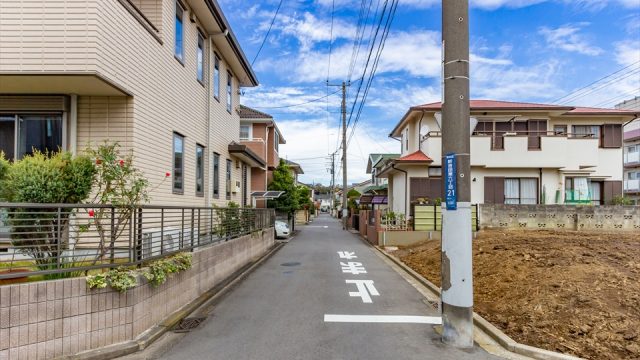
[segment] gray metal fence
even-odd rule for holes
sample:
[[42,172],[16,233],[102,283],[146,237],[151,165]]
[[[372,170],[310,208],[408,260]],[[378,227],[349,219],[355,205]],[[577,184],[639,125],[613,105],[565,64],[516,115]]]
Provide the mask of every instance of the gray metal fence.
[[86,204],[40,204],[0,203],[0,279],[6,279],[37,275],[53,276],[66,273],[77,273],[93,269],[139,265],[147,261],[172,255],[181,251],[191,251],[199,247],[241,236],[272,227],[276,218],[273,209],[255,209],[161,206],[146,206],[122,207]]

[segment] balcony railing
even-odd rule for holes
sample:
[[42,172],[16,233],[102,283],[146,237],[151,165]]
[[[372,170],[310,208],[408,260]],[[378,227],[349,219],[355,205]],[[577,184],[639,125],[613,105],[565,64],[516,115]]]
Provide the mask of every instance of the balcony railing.
[[[504,150],[504,137],[528,137],[528,149],[533,150],[541,150],[541,137],[555,137],[575,139],[597,139],[599,134],[582,134],[568,133],[553,131],[515,131],[511,132],[499,131],[479,131],[472,134],[473,137],[491,137],[491,150]],[[423,137],[425,138],[432,137],[441,137],[442,133],[439,131],[432,131]]]
[[627,165],[640,164],[640,152],[629,152],[624,154],[624,164]]
[[182,251],[192,251],[198,248],[273,227],[275,220],[273,209],[254,209],[156,206],[117,207],[86,204],[32,204],[0,203],[0,279],[5,279],[39,275],[50,276],[63,273],[79,273],[96,269],[140,265],[150,260],[166,257]]
[[624,191],[627,192],[636,193],[640,192],[640,179],[637,179],[633,180],[625,180],[624,183]]

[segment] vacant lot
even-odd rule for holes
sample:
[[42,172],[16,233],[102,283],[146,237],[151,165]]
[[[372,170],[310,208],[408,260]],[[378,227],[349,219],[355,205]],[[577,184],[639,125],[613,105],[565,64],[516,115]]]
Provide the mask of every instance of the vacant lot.
[[[474,242],[474,288],[475,310],[518,342],[590,359],[640,359],[640,233],[593,233],[561,231],[482,231]],[[433,242],[401,249],[396,253],[403,261],[435,284],[440,285],[440,242]]]

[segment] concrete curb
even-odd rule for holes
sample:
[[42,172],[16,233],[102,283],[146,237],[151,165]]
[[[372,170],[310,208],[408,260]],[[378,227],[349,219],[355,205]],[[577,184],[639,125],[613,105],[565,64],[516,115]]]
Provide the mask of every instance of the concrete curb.
[[[488,335],[506,350],[517,354],[540,360],[582,360],[582,358],[555,352],[519,343],[512,339],[492,324],[474,312],[473,316],[474,324],[477,327]],[[440,295],[440,289],[421,275],[406,265],[399,259],[377,246],[372,247],[389,259],[412,277],[439,297]]]
[[108,360],[136,353],[143,350],[148,347],[166,333],[183,319],[192,314],[202,316],[208,313],[209,309],[240,282],[285,245],[284,243],[275,243],[269,252],[238,270],[222,282],[207,291],[191,302],[187,304],[180,309],[171,314],[160,323],[144,332],[135,339],[125,342],[83,352],[74,355],[70,355],[56,358],[53,360]]

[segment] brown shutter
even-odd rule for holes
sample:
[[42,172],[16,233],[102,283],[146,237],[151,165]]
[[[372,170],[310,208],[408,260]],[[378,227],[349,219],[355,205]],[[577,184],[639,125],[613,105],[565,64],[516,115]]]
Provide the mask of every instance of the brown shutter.
[[622,196],[622,181],[604,181],[604,189],[603,200],[602,198],[604,204],[609,205],[613,203],[613,199],[617,196]]
[[609,148],[620,148],[622,145],[622,128],[621,124],[603,124],[602,127],[602,147]]
[[504,204],[504,177],[484,177],[484,204]]
[[527,124],[529,133],[528,138],[528,149],[541,149],[541,136],[546,135],[547,127],[547,120],[529,120]]

